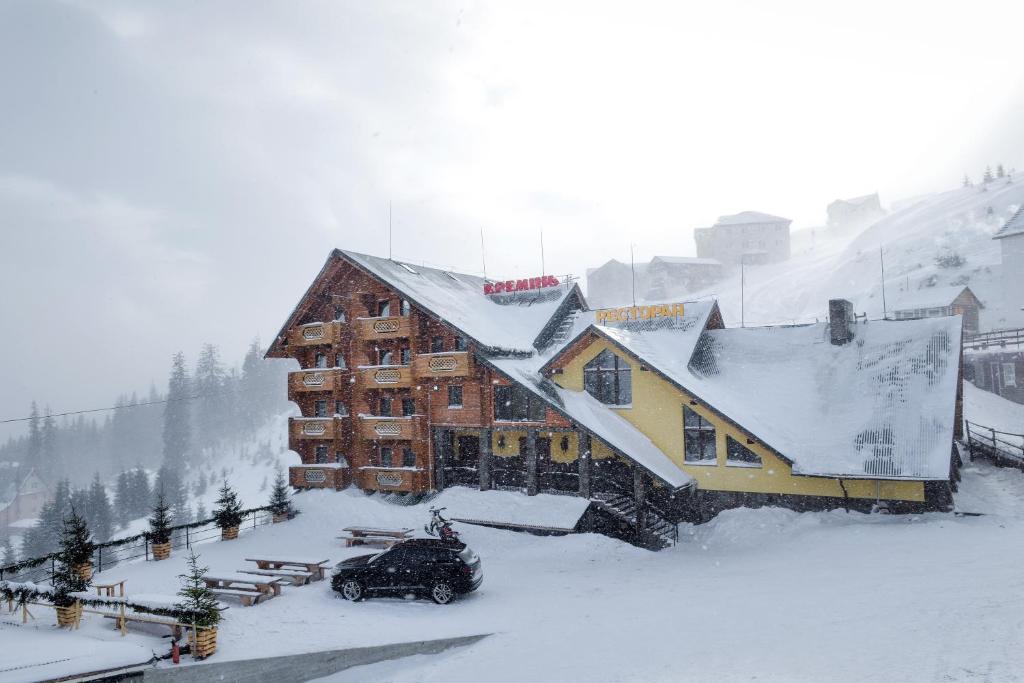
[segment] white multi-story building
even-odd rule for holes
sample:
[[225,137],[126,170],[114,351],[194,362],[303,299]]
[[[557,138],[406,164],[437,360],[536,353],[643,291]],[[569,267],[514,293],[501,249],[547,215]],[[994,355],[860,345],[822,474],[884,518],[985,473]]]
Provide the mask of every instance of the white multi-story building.
[[1000,241],[1001,253],[1004,310],[1008,313],[1018,313],[1024,306],[1024,207],[1021,207],[999,231],[993,237]]
[[694,229],[698,257],[716,260],[727,266],[741,263],[756,264],[788,260],[790,256],[790,219],[754,211],[745,211],[738,214],[720,217],[712,227]]

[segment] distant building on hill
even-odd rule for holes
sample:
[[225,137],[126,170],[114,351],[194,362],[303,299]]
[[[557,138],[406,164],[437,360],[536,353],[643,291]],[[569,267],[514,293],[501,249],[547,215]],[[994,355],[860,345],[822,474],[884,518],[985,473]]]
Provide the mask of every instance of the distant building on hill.
[[1005,311],[1017,313],[1024,305],[1024,206],[1022,206],[993,237],[1000,242],[1002,270],[1003,292],[1003,305]]
[[829,228],[842,229],[865,227],[873,223],[886,215],[882,208],[878,194],[874,193],[850,199],[837,199],[827,206],[828,224]]
[[0,530],[8,531],[19,521],[37,518],[46,500],[48,493],[45,483],[36,475],[35,470],[30,470],[28,474],[20,481],[13,492],[13,496],[0,506]]
[[931,287],[897,293],[890,308],[896,320],[963,315],[963,329],[965,334],[977,334],[979,330],[979,322],[980,310],[984,307],[982,303],[974,294],[968,286],[950,286],[946,287]]
[[718,260],[724,266],[737,265],[741,263],[756,264],[784,261],[790,258],[790,219],[754,211],[746,211],[735,215],[723,216],[711,227],[694,229],[698,257]]
[[587,272],[587,299],[594,306],[611,306],[630,302],[634,295],[638,301],[656,301],[681,298],[707,287],[722,278],[722,263],[714,259],[690,257],[655,256],[650,262],[635,263],[631,268],[630,263],[623,263],[613,259]]

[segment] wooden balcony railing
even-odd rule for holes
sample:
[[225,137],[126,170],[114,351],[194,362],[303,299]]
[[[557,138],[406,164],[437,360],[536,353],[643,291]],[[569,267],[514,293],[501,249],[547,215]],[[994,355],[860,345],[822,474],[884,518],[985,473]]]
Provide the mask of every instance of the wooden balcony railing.
[[411,336],[411,324],[409,316],[392,316],[388,317],[359,318],[355,320],[357,337],[361,340],[366,341],[385,339],[403,338]]
[[457,377],[463,377],[471,374],[470,362],[468,352],[450,352],[430,354],[419,354],[413,360],[413,369],[415,377],[442,377],[446,376]]
[[289,331],[288,342],[290,346],[299,346],[330,345],[340,341],[341,329],[341,323],[337,321],[331,322],[317,322],[299,326]]
[[346,418],[289,418],[289,435],[291,440],[310,439],[315,439],[334,440],[342,427],[339,423]]
[[407,468],[363,467],[358,470],[357,480],[359,487],[365,490],[394,491],[417,491],[426,490],[429,486],[428,472],[419,469]]
[[410,366],[396,365],[388,365],[386,366],[363,366],[358,369],[359,384],[365,389],[409,388],[413,383],[413,374]]
[[290,399],[293,394],[305,392],[324,392],[333,391],[338,388],[346,371],[342,369],[312,369],[298,371],[289,373],[288,391]]
[[412,440],[417,438],[421,419],[417,417],[377,417],[376,416],[360,416],[360,434],[362,438],[373,440]]

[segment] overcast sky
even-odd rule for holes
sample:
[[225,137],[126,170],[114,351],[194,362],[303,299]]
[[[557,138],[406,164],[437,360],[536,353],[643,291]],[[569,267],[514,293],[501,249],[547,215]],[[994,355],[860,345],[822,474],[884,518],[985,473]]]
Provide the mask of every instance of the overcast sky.
[[32,397],[58,411],[109,405],[117,391],[164,386],[171,353],[182,348],[193,363],[200,343],[214,341],[233,362],[255,335],[271,339],[334,245],[386,256],[388,201],[393,203],[394,256],[469,271],[481,269],[479,229],[484,228],[489,275],[539,275],[539,232],[544,229],[547,272],[580,274],[612,257],[627,259],[632,241],[639,257],[694,254],[691,229],[749,208],[795,218],[794,228],[821,223],[829,200],[879,191],[884,201],[948,187],[998,161],[1024,169],[1022,2],[859,2],[553,3],[301,2],[62,2],[0,1],[0,418],[23,416]]

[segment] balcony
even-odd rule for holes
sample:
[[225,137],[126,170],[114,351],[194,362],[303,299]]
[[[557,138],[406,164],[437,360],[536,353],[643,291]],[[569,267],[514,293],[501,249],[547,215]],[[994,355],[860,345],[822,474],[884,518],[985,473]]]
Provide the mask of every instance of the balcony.
[[426,490],[429,486],[429,477],[426,471],[414,468],[361,467],[358,472],[357,481],[360,488],[367,490],[390,491],[419,491]]
[[336,464],[325,464],[321,465],[307,464],[308,465],[293,466],[289,467],[289,477],[291,486],[299,489],[316,488],[334,488],[339,490],[348,486],[351,481],[351,470],[346,467],[342,467]]
[[341,429],[340,421],[345,418],[289,418],[289,433],[290,441],[295,441],[303,439],[334,440]]
[[411,336],[411,324],[409,316],[392,316],[386,317],[356,318],[356,336],[362,341],[373,341],[386,339],[405,338]]
[[289,331],[288,340],[289,346],[300,347],[322,345],[330,345],[340,341],[341,333],[341,322],[316,322],[299,326]]
[[341,387],[342,382],[345,381],[345,370],[339,369],[313,369],[293,372],[289,373],[288,390],[289,400],[293,400],[296,394],[308,392],[330,392]]
[[416,378],[433,377],[463,377],[471,374],[469,357],[468,352],[450,352],[430,354],[418,354],[413,360],[413,368]]
[[360,436],[365,439],[374,440],[413,440],[417,438],[421,419],[414,417],[380,417],[362,415],[360,419]]
[[359,366],[358,373],[360,385],[365,389],[378,389],[407,388],[413,385],[413,374],[410,366],[396,365],[385,365],[383,366]]

